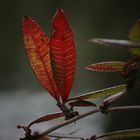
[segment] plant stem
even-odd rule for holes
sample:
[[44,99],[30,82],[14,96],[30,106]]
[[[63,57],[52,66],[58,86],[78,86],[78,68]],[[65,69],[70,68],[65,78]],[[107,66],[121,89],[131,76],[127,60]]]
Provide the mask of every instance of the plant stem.
[[[53,127],[45,131],[38,135],[37,134],[37,138],[40,138],[46,135],[51,132],[55,131],[55,130],[65,126],[72,123],[77,121],[88,116],[98,112],[101,112],[101,109],[98,107],[93,110],[87,112],[83,114],[80,114],[80,115],[73,118],[64,122],[60,123]],[[132,110],[140,110],[140,106],[121,106],[117,107],[111,107],[107,109],[106,110],[107,114],[108,113],[119,111]]]
[[66,134],[54,133],[50,133],[46,136],[50,137],[61,138],[74,139],[79,139],[84,140],[84,138],[72,135],[73,134]]
[[76,121],[88,116],[95,113],[100,112],[100,109],[98,108],[95,109],[90,111],[83,114],[77,116],[71,119],[56,125],[56,126],[53,127],[45,131],[36,137],[39,138],[46,135],[51,132],[55,131],[57,129],[65,126],[74,122],[76,122]]

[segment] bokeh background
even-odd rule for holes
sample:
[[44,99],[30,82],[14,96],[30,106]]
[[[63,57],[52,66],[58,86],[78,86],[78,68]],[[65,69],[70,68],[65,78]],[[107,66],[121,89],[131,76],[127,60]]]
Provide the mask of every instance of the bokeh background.
[[[119,74],[99,73],[84,70],[84,67],[92,63],[113,60],[120,60],[125,61],[131,57],[126,48],[113,47],[113,48],[103,46],[99,46],[93,43],[89,43],[89,39],[96,37],[123,39],[127,39],[129,30],[133,24],[140,16],[140,1],[138,0],[133,1],[121,0],[68,0],[22,0],[24,1],[16,0],[1,0],[0,3],[0,73],[0,140],[17,139],[24,133],[16,129],[16,124],[27,124],[31,121],[41,116],[58,110],[55,104],[55,102],[39,84],[34,75],[31,69],[26,56],[22,36],[22,19],[24,15],[29,16],[36,20],[37,22],[42,28],[49,38],[51,31],[51,24],[52,18],[57,8],[63,8],[69,20],[69,22],[74,32],[77,57],[76,73],[73,87],[71,95],[72,96],[119,84],[124,83],[124,79]],[[68,126],[66,132],[63,128],[60,132],[67,133],[71,132],[71,126],[73,130],[78,128],[82,128],[76,135],[82,135],[87,138],[93,134],[107,131],[112,129],[115,130],[127,128],[140,127],[140,112],[125,113],[119,114],[115,113],[107,117],[101,114],[89,117],[83,121],[79,121],[76,125]],[[138,89],[135,89],[135,91],[131,91],[128,97],[122,99],[121,103],[132,104],[140,104],[139,100]],[[53,121],[35,129],[43,130],[53,125],[57,122]]]

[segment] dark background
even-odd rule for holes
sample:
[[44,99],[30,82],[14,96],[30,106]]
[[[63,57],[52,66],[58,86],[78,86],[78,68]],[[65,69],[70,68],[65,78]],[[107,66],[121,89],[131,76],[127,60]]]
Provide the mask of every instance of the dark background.
[[[13,93],[22,91],[26,94],[28,90],[32,96],[34,92],[44,92],[44,90],[38,83],[28,63],[24,48],[22,36],[22,19],[24,15],[29,16],[36,20],[37,22],[42,28],[49,38],[50,34],[51,28],[51,21],[54,14],[57,8],[63,8],[67,16],[70,24],[74,32],[77,56],[77,63],[75,79],[74,84],[71,97],[75,94],[80,94],[91,91],[119,84],[124,83],[124,79],[118,74],[100,73],[88,71],[84,70],[84,67],[92,63],[104,61],[115,60],[120,60],[125,61],[131,57],[126,48],[113,47],[113,48],[101,46],[96,45],[87,41],[94,37],[114,38],[119,39],[127,39],[128,34],[129,30],[133,24],[140,16],[140,1],[136,0],[135,1],[119,0],[86,0],[88,1],[80,0],[22,0],[24,1],[16,0],[1,0],[0,3],[0,93],[2,97],[6,94],[5,103],[8,107],[9,101],[9,97],[15,96]],[[140,116],[138,111],[136,115],[132,114],[123,114],[124,118],[119,114],[114,114],[111,118],[111,115],[108,117],[112,119],[110,126],[111,129],[116,130],[120,128],[133,128],[134,123],[136,127],[140,127],[139,118]],[[131,94],[129,98],[128,97],[123,99],[122,102],[130,103],[133,97],[133,104],[139,104],[139,100],[138,89],[136,89],[134,93],[135,97]],[[6,108],[0,108],[1,119],[0,123],[5,119],[1,116],[5,112]],[[113,116],[115,116],[116,125],[114,125]],[[14,104],[17,100],[13,98]],[[23,110],[19,108],[20,111],[18,113],[22,112]],[[23,99],[18,98],[18,102]],[[5,129],[6,132],[6,126]]]

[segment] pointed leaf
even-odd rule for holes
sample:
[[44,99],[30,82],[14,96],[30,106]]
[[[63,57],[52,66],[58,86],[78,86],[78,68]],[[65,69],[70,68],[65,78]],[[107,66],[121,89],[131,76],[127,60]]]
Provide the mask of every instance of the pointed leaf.
[[139,18],[136,22],[136,24],[135,22],[131,29],[129,33],[129,37],[130,41],[140,43],[140,20]]
[[56,85],[54,79],[51,66],[49,51],[48,40],[46,36],[39,26],[32,19],[28,17],[24,17],[23,22],[23,32],[24,38],[25,48],[29,61],[34,72],[38,80],[45,89],[47,89],[50,94],[57,100],[59,100],[58,90]]
[[51,58],[53,70],[54,75],[55,79],[57,85],[63,101],[64,102],[66,101],[70,93],[74,77],[75,67],[75,60],[76,62],[75,53],[74,40],[73,33],[69,25],[66,17],[63,11],[64,10],[59,9],[54,17],[53,22],[53,33],[49,43],[50,45]]
[[93,38],[95,39],[91,39],[90,42],[93,42],[100,45],[111,46],[119,46],[117,47],[122,46],[127,47],[140,48],[140,43],[135,43],[127,40],[123,40],[109,39],[97,38]]
[[32,126],[34,124],[40,123],[52,120],[56,119],[65,115],[61,112],[56,112],[58,113],[54,113],[52,114],[46,115],[35,120],[31,122],[28,126],[28,128]]
[[125,92],[126,90],[126,85],[124,84],[125,85],[112,86],[114,87],[107,88],[100,90],[92,92],[87,93],[82,95],[71,98],[68,100],[94,100],[102,98],[116,94],[120,92]]
[[115,101],[117,100],[125,94],[125,92],[120,92],[118,93],[108,97],[104,100],[103,99],[103,104],[106,105],[110,104]]
[[107,137],[115,139],[127,138],[140,137],[140,129],[132,129],[128,130],[124,130],[111,132],[104,134],[100,136],[96,137],[96,139],[98,139],[102,138]]
[[87,70],[90,70],[100,72],[122,72],[124,67],[126,63],[121,61],[109,61],[107,62],[103,62],[92,64],[86,67]]
[[72,107],[76,107],[74,106],[81,107],[88,107],[92,106],[96,107],[96,104],[93,103],[88,101],[82,100],[76,100],[78,101],[71,102],[68,104]]

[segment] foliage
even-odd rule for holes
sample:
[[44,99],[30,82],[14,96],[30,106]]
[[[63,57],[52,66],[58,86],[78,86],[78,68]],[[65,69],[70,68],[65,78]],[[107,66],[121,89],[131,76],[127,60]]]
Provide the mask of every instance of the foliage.
[[[32,18],[28,17],[24,17],[23,22],[23,34],[24,38],[25,48],[29,61],[34,72],[36,77],[40,83],[50,94],[56,101],[56,105],[59,107],[60,111],[52,114],[48,114],[37,119],[32,121],[28,126],[24,126],[18,125],[18,128],[24,129],[25,133],[25,137],[20,140],[34,140],[49,139],[49,137],[64,138],[81,139],[85,139],[71,134],[62,134],[50,133],[64,126],[77,121],[83,118],[98,112],[105,114],[115,111],[135,110],[139,110],[140,106],[132,106],[110,107],[110,105],[120,98],[125,94],[126,95],[130,85],[128,82],[124,84],[106,88],[97,91],[93,91],[85,94],[70,98],[69,97],[74,78],[76,58],[75,48],[74,41],[74,36],[65,14],[62,9],[58,9],[53,19],[52,24],[52,34],[50,38],[48,38],[36,22]],[[134,25],[131,30],[129,36],[129,40],[125,40],[105,39],[97,38],[91,39],[91,43],[92,42],[102,45],[113,46],[123,46],[127,47],[132,54],[132,59],[126,62],[120,61],[113,61],[101,62],[87,66],[86,69],[89,70],[101,72],[119,72],[126,80],[131,78],[140,68],[140,19]],[[140,129],[131,129],[129,130],[117,131],[99,135],[100,136],[95,135],[91,136],[86,140],[94,140],[106,137],[117,138],[140,137]],[[60,117],[65,117],[65,122],[60,123],[53,127],[41,133],[32,134],[31,125],[37,124],[59,118]],[[74,107],[91,107],[92,110],[85,112],[87,113],[82,114],[78,111],[74,111]],[[98,104],[93,103],[93,100],[97,100],[102,99],[102,103]]]

